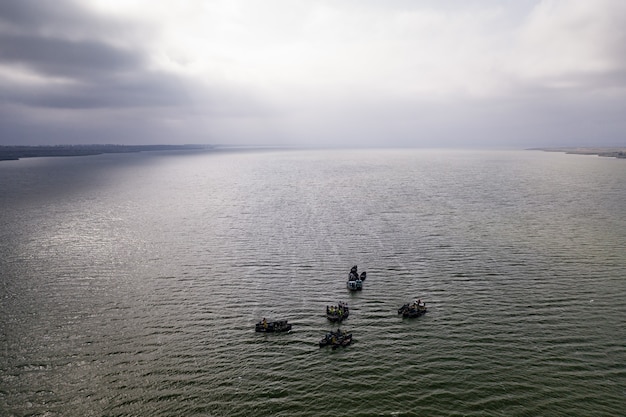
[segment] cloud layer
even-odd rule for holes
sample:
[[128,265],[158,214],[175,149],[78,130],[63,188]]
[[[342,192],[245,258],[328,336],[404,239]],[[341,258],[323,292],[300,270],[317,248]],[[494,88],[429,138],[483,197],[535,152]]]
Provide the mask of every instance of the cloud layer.
[[25,0],[0,3],[0,144],[93,143],[201,143],[330,146],[495,146],[626,145],[626,3],[619,0],[551,0],[504,3],[497,1],[315,1],[270,0],[263,2],[239,0],[166,2],[97,0],[44,2]]

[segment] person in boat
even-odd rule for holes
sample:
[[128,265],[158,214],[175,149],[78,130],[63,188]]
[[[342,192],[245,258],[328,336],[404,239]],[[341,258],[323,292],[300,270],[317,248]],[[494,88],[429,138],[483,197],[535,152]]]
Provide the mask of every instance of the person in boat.
[[266,329],[268,328],[268,324],[266,318],[263,318],[262,323],[263,327]]

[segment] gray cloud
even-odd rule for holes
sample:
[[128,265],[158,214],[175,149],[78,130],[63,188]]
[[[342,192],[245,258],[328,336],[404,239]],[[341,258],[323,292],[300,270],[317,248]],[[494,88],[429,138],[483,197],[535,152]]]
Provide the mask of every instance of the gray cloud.
[[121,73],[135,69],[144,65],[142,57],[137,55],[135,51],[125,50],[108,45],[101,42],[89,41],[71,41],[55,38],[27,35],[5,35],[0,38],[0,59],[6,64],[12,64],[24,66],[43,75],[81,80],[108,77],[112,74]]
[[188,102],[187,91],[192,87],[180,77],[149,69],[145,51],[132,45],[121,47],[106,40],[106,33],[124,31],[124,25],[120,22],[96,18],[70,2],[47,2],[21,1],[3,3],[0,7],[0,14],[4,20],[0,30],[0,64],[6,68],[16,71],[26,70],[50,82],[3,83],[1,89],[4,100],[33,107],[88,108],[106,107],[165,106],[181,105]]
[[529,0],[506,6],[500,2],[414,1],[318,2],[300,3],[272,0],[260,7],[257,3],[235,0],[231,4],[196,2],[170,4],[152,3],[138,15],[131,4],[121,3],[109,13],[91,1],[22,1],[0,3],[0,144],[41,143],[173,143],[184,142],[345,146],[524,146],[625,144],[626,125],[621,114],[626,105],[626,5],[609,0],[596,3]]

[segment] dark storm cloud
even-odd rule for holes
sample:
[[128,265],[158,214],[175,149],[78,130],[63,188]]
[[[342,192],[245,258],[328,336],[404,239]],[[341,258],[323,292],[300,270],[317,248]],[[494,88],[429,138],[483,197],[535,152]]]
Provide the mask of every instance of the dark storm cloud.
[[0,90],[5,100],[33,107],[81,108],[179,105],[189,101],[187,91],[190,87],[183,79],[162,72],[149,70],[146,54],[136,45],[121,47],[106,41],[106,33],[132,30],[120,22],[97,19],[70,2],[45,2],[21,1],[2,4],[0,14],[3,18],[0,27],[0,64],[6,68],[18,71],[27,70],[42,78],[57,82],[31,84],[27,82],[21,83],[4,83]]
[[43,37],[16,35],[8,35],[0,38],[0,61],[11,67],[24,67],[41,76],[61,80],[34,87],[27,83],[5,83],[0,89],[2,96],[14,102],[29,106],[78,108],[86,108],[120,106],[161,106],[182,104],[187,101],[186,89],[191,88],[181,79],[156,71],[150,71],[146,69],[145,59],[137,52],[114,47],[101,42],[89,41],[69,41],[61,39]]
[[27,28],[40,27],[47,23],[51,18],[57,20],[62,17],[67,20],[76,20],[77,17],[83,17],[82,13],[76,14],[76,8],[71,3],[62,0],[51,2],[32,0],[23,0],[19,1],[6,1],[0,2],[0,20],[3,24],[17,28],[29,27]]
[[117,19],[110,17],[102,17],[83,7],[79,1],[65,0],[46,1],[32,0],[0,1],[0,33],[5,34],[9,33],[26,35],[30,34],[44,38],[49,37],[68,39],[96,39],[108,33],[113,33],[119,36],[137,32],[148,28],[139,28],[122,19]]
[[29,35],[18,35],[4,34],[0,40],[0,60],[9,65],[18,65],[26,67],[35,72],[43,75],[83,80],[108,78],[113,74],[131,71],[144,65],[142,57],[137,55],[135,51],[125,50],[92,40],[78,41],[71,41],[63,39]]

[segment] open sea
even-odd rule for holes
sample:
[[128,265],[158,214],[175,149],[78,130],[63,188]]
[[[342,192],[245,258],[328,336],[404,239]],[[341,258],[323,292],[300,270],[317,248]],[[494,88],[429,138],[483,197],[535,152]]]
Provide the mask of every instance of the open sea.
[[[626,160],[523,150],[224,150],[220,151],[149,152],[61,158],[38,158],[0,162],[0,416],[258,416],[582,416],[626,416]],[[334,350],[317,346],[326,332],[338,328],[325,318],[325,306],[345,300],[352,310],[340,327],[354,334],[351,346]],[[255,333],[254,326],[261,318],[290,320],[292,332],[271,334]],[[403,319],[396,310],[417,297],[426,302],[429,311],[417,319]],[[351,266],[368,273],[363,291],[352,293],[345,288]]]

